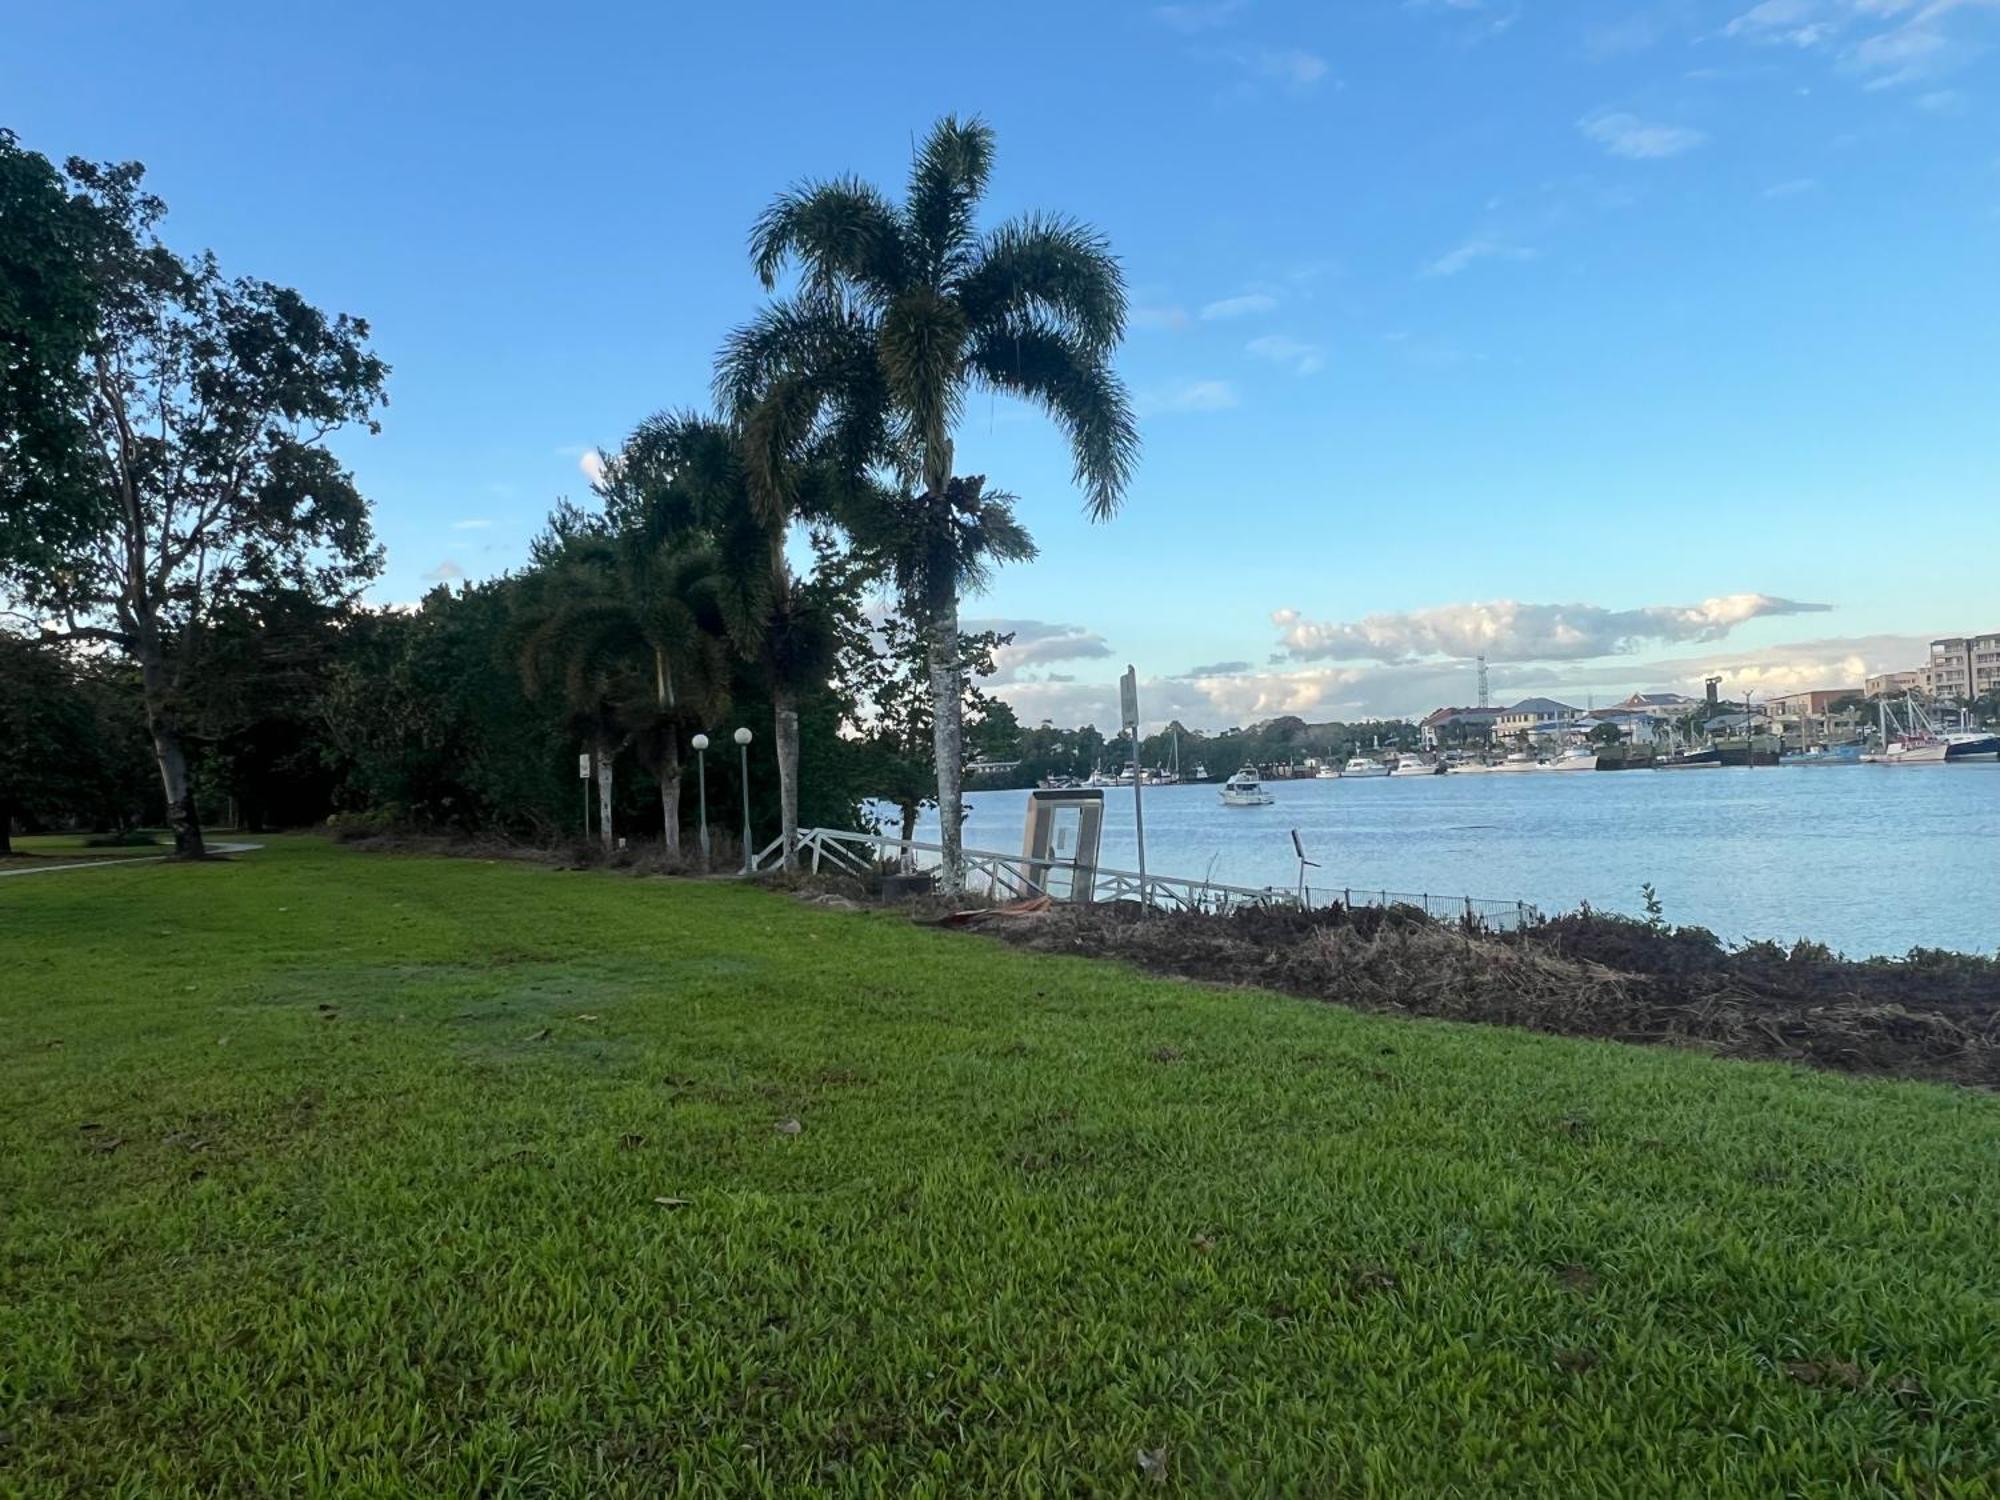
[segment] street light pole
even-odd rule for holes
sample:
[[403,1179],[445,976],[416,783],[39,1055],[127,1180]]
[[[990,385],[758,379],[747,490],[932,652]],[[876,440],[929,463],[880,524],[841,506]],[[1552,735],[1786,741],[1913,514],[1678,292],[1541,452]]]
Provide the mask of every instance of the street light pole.
[[692,745],[697,754],[699,811],[699,845],[704,871],[708,870],[710,859],[710,842],[706,811],[705,780],[705,752],[710,743],[707,735],[699,733],[692,738]]
[[739,727],[734,732],[733,737],[741,752],[741,775],[743,823],[744,871],[746,875],[753,873],[753,857],[750,812],[748,762],[748,748],[754,736],[748,727]]

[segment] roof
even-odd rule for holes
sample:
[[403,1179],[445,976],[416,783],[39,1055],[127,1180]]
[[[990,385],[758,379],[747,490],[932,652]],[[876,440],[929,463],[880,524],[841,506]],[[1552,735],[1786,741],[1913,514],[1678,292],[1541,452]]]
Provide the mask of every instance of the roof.
[[1508,710],[1496,707],[1443,707],[1435,710],[1421,722],[1426,725],[1441,724],[1460,718],[1496,717]]
[[1521,701],[1502,711],[1507,714],[1533,713],[1539,716],[1573,715],[1580,711],[1572,706],[1544,697],[1531,697]]
[[1672,707],[1695,704],[1704,701],[1678,693],[1666,692],[1664,693],[1634,693],[1618,706],[1631,708],[1644,707]]

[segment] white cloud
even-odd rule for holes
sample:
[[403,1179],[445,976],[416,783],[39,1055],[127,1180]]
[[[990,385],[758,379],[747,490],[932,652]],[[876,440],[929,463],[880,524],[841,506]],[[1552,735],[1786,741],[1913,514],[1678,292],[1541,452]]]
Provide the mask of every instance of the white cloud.
[[605,458],[599,450],[593,448],[584,450],[578,460],[579,470],[594,487],[602,483],[605,471]]
[[1454,277],[1482,260],[1493,259],[1521,262],[1537,259],[1540,252],[1530,247],[1519,246],[1487,237],[1474,237],[1425,265],[1420,273],[1428,277]]
[[1267,335],[1249,341],[1244,348],[1249,355],[1285,366],[1297,375],[1306,376],[1319,372],[1325,365],[1324,353],[1318,346],[1282,335]]
[[1199,315],[1203,320],[1222,320],[1271,312],[1278,306],[1277,298],[1263,293],[1252,293],[1222,299],[1208,303],[1201,308]]
[[1808,193],[1817,189],[1818,185],[1816,180],[1810,177],[1793,179],[1774,184],[1763,191],[1762,196],[1767,199],[1780,199]]
[[1237,61],[1254,74],[1298,89],[1308,88],[1318,83],[1329,70],[1324,58],[1300,48],[1267,48],[1237,55]]
[[1273,612],[1272,621],[1280,630],[1280,646],[1292,659],[1304,661],[1339,659],[1408,663],[1436,657],[1469,658],[1482,654],[1494,661],[1576,661],[1632,652],[1647,642],[1706,642],[1724,639],[1737,625],[1762,617],[1822,612],[1830,607],[1753,593],[1714,597],[1695,605],[1615,610],[1590,604],[1544,605],[1505,600],[1450,605],[1416,611],[1376,614],[1355,622],[1317,623],[1288,608]]
[[1138,394],[1138,404],[1142,412],[1211,412],[1230,409],[1240,405],[1236,390],[1226,381],[1207,379],[1190,379]]
[[963,620],[960,627],[968,633],[993,632],[1014,637],[1010,643],[994,650],[996,671],[988,681],[995,684],[1017,683],[1023,670],[1064,662],[1109,658],[1112,650],[1102,635],[1078,625],[1014,618],[988,618]]
[[1971,15],[2000,9],[1995,0],[1764,0],[1738,15],[1722,29],[1722,36],[1763,44],[1779,44],[1836,55],[1843,71],[1863,79],[1865,88],[1878,91],[1928,80],[1961,66],[1985,50],[1987,43],[1968,35]]
[[426,582],[441,583],[462,579],[467,576],[465,570],[455,561],[448,558],[443,560],[434,568],[421,575]]
[[1632,160],[1655,160],[1673,157],[1704,144],[1708,138],[1704,132],[1693,128],[1646,121],[1628,112],[1608,111],[1586,116],[1578,122],[1578,128],[1589,138],[1613,155]]
[[1132,307],[1127,321],[1134,327],[1176,330],[1186,327],[1190,316],[1182,306],[1170,305],[1144,305]]
[[470,531],[487,529],[493,524],[488,518],[469,518],[459,520],[452,523],[451,528],[456,531]]

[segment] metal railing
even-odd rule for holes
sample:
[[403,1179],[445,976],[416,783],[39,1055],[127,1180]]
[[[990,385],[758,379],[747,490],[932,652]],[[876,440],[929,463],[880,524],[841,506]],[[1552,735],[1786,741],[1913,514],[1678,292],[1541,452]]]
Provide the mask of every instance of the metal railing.
[[[1303,884],[1295,888],[1252,887],[1098,867],[1091,872],[1089,893],[1075,889],[1082,870],[1069,863],[967,848],[964,852],[967,891],[998,901],[1047,896],[1057,900],[1130,901],[1162,910],[1223,914],[1246,907],[1412,907],[1439,921],[1472,923],[1495,929],[1513,928],[1538,915],[1529,903],[1359,887]],[[800,866],[814,873],[830,871],[865,878],[892,870],[905,873],[934,872],[942,862],[943,846],[934,842],[902,839],[883,834],[816,828],[800,830],[796,855]],[[782,840],[775,840],[755,855],[752,868],[764,872],[782,863]]]

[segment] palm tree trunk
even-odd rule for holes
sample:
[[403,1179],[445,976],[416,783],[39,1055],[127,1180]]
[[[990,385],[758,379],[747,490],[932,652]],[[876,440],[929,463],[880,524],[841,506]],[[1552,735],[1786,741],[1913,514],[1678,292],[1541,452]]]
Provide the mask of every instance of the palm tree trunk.
[[800,746],[799,717],[796,693],[788,687],[778,687],[773,693],[775,740],[779,772],[781,811],[782,863],[785,870],[795,870],[798,839],[798,781]]
[[599,808],[600,841],[604,852],[610,854],[615,848],[612,815],[613,777],[613,753],[601,739],[595,749],[595,763]]
[[677,746],[669,742],[656,773],[659,779],[663,826],[663,841],[666,852],[677,855],[681,849],[680,830],[680,805],[682,781],[682,768]]
[[933,603],[928,624],[927,654],[934,714],[934,758],[937,777],[941,854],[938,890],[948,896],[957,896],[964,888],[964,862],[962,844],[962,699],[956,587],[951,586]]

